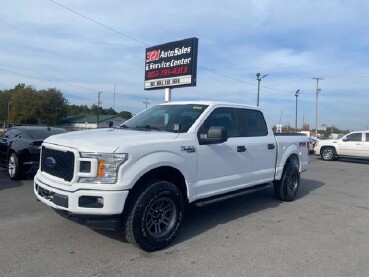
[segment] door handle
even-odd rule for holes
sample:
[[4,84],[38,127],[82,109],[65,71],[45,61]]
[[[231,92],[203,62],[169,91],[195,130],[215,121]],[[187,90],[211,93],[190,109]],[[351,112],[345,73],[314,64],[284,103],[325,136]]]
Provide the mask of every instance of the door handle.
[[268,144],[268,149],[274,149],[275,147],[275,145],[273,144]]
[[246,151],[246,147],[244,146],[237,146],[237,152],[245,152]]

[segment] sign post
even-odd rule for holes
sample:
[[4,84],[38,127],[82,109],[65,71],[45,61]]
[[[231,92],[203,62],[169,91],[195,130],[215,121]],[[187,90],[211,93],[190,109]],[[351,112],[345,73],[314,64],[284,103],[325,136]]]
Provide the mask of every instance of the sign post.
[[146,50],[145,69],[145,80],[144,89],[147,90],[164,89],[165,95],[165,102],[171,101],[171,88],[190,86],[196,86],[197,63],[198,41],[197,37],[182,40],[168,43],[147,48]]

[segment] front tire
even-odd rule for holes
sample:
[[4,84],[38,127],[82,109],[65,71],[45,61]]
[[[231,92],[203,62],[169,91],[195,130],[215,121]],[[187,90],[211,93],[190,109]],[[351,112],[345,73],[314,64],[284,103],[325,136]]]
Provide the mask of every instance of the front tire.
[[321,158],[326,161],[331,161],[336,159],[337,157],[337,155],[335,149],[332,147],[324,147],[321,151]]
[[276,197],[280,200],[290,202],[296,199],[300,185],[300,175],[298,167],[289,162],[287,162],[283,171],[281,180],[275,181],[274,184],[274,190]]
[[8,161],[8,171],[9,177],[13,180],[18,180],[20,176],[20,170],[18,158],[15,153],[12,153],[9,158]]
[[159,250],[165,247],[171,243],[179,232],[183,217],[184,203],[182,192],[173,184],[165,181],[156,180],[149,183],[146,189],[136,195],[136,199],[128,209],[128,213],[124,223],[124,235],[129,242],[144,250],[149,252]]

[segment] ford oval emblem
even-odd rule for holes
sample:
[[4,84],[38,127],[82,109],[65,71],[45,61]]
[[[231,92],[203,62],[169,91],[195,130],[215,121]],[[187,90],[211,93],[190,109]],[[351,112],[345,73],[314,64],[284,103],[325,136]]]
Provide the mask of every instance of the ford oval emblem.
[[51,157],[47,157],[45,161],[46,166],[51,169],[55,168],[55,167],[57,163],[55,158]]

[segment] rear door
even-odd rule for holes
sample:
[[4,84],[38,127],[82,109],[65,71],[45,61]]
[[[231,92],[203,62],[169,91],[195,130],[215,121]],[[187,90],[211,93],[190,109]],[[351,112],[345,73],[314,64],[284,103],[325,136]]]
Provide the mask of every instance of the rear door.
[[244,139],[244,143],[246,147],[245,156],[247,163],[247,177],[246,181],[248,184],[265,183],[274,180],[276,157],[276,141],[273,133],[269,132],[263,113],[259,110],[247,109],[238,109],[241,127],[241,134]]
[[363,143],[363,155],[364,157],[368,157],[369,159],[369,132],[366,132],[365,135],[365,141]]

